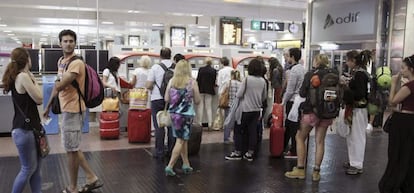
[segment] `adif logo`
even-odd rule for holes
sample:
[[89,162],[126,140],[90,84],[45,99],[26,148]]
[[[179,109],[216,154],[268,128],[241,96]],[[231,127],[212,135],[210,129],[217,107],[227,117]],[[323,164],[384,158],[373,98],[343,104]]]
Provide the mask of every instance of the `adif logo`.
[[359,12],[350,12],[348,16],[342,17],[338,17],[334,19],[330,14],[328,14],[325,20],[324,29],[325,29],[335,24],[352,23],[356,23],[358,20],[358,15],[361,13]]

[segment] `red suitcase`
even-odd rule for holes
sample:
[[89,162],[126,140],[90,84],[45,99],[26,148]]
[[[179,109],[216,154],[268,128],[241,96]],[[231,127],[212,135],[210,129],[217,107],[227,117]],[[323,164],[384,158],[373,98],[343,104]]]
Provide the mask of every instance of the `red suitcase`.
[[110,129],[119,128],[119,121],[118,119],[114,120],[107,120],[109,121],[101,119],[100,120],[100,129]]
[[119,113],[117,112],[102,112],[100,115],[100,137],[104,139],[115,139],[119,138],[120,134],[120,131],[119,126],[120,128],[119,119]]
[[118,128],[115,128],[111,129],[100,129],[100,137],[103,139],[118,139],[120,135],[120,129]]
[[269,139],[270,141],[269,146],[270,146],[269,148],[271,156],[278,157],[282,156],[284,143],[284,128],[282,127],[277,126],[273,124],[270,129],[270,134]]
[[151,138],[151,112],[150,108],[145,110],[129,110],[128,113],[128,140],[130,143],[137,142],[141,142],[146,143],[150,142]]
[[100,119],[107,121],[110,121],[119,120],[119,112],[103,112],[101,113],[100,114]]
[[272,113],[272,125],[279,127],[283,127],[283,106],[281,104],[275,103],[273,104]]

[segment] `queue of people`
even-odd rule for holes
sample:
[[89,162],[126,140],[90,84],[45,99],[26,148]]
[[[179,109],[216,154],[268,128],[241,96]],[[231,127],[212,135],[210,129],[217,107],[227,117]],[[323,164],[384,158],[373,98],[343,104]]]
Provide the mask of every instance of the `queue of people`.
[[[188,141],[192,133],[191,129],[194,123],[200,124],[205,110],[207,114],[208,127],[212,125],[211,99],[215,94],[215,87],[219,86],[218,95],[222,94],[224,89],[228,86],[229,98],[229,108],[223,109],[231,124],[224,125],[223,142],[230,145],[233,139],[234,150],[224,157],[228,160],[242,160],[253,161],[260,145],[262,129],[260,123],[267,105],[269,82],[274,90],[274,102],[282,104],[286,109],[285,114],[297,113],[297,121],[287,118],[285,122],[284,158],[297,158],[297,165],[285,173],[286,178],[306,179],[306,166],[305,162],[307,155],[305,142],[311,130],[315,127],[315,162],[313,166],[312,181],[321,180],[320,172],[324,154],[324,145],[327,129],[332,123],[335,117],[321,116],[321,108],[312,100],[315,89],[324,84],[324,78],[320,74],[335,73],[330,70],[328,57],[324,54],[316,55],[313,60],[312,70],[306,73],[304,67],[299,62],[301,58],[301,49],[293,48],[288,50],[285,58],[289,66],[285,71],[276,58],[269,58],[270,69],[268,73],[263,59],[259,57],[251,60],[247,68],[248,74],[241,80],[240,72],[231,68],[227,58],[220,59],[224,68],[217,73],[213,67],[211,59],[205,59],[206,66],[201,68],[197,78],[192,77],[191,66],[180,53],[175,56],[172,62],[170,48],[162,48],[160,52],[162,65],[172,69],[174,73],[168,82],[165,91],[161,90],[166,70],[160,65],[152,65],[149,56],[143,56],[140,61],[140,66],[134,72],[130,83],[136,88],[147,88],[150,92],[150,106],[155,128],[155,150],[154,157],[160,161],[169,156],[169,161],[165,168],[165,175],[170,176],[176,175],[174,167],[180,156],[182,160],[182,170],[186,174],[192,173],[193,169],[188,158]],[[72,60],[76,43],[76,33],[71,30],[62,30],[58,36],[64,55],[58,62],[58,77],[52,92],[52,97],[58,95],[60,100],[63,118],[61,127],[63,143],[68,156],[69,185],[63,188],[62,193],[89,192],[94,189],[102,187],[103,183],[90,166],[80,148],[81,138],[81,130],[85,108],[84,101],[78,100],[77,91],[70,83],[75,80],[81,84],[85,81],[85,63],[80,59]],[[13,193],[21,193],[26,183],[30,183],[32,192],[41,193],[41,178],[40,171],[42,160],[36,151],[32,127],[41,122],[37,106],[42,103],[42,95],[33,74],[29,71],[31,64],[28,52],[22,48],[17,48],[12,51],[11,60],[3,77],[4,93],[11,92],[16,113],[13,120],[12,138],[18,150],[22,167],[13,184]],[[381,193],[396,192],[414,192],[414,168],[411,164],[414,160],[414,134],[411,127],[414,111],[414,55],[404,59],[400,74],[393,77],[389,100],[390,105],[394,107],[399,104],[399,108],[394,108],[392,120],[404,124],[393,124],[389,133],[388,165],[379,185]],[[347,65],[350,70],[350,77],[341,77],[337,74],[338,84],[343,85],[343,102],[340,106],[345,108],[345,118],[351,129],[346,141],[349,160],[344,160],[345,173],[349,175],[358,175],[363,173],[363,168],[366,139],[365,130],[368,124],[368,85],[370,78],[366,72],[366,66],[371,59],[369,51],[349,51],[347,55]],[[119,58],[112,57],[103,73],[103,84],[117,93],[120,93],[118,69],[120,64]],[[165,148],[165,128],[160,128],[157,123],[157,113],[167,108],[171,118],[171,126],[167,128],[168,138],[167,148]],[[79,167],[85,171],[86,183],[78,188],[77,180]],[[43,115],[47,119],[51,106],[50,100]],[[296,98],[303,98],[303,102],[295,106]],[[19,113],[18,107],[26,110],[25,115]],[[24,122],[26,115],[31,119],[30,123]],[[405,78],[407,83],[401,83],[401,78]],[[197,113],[195,105],[201,105]],[[317,73],[320,79],[314,78]]]

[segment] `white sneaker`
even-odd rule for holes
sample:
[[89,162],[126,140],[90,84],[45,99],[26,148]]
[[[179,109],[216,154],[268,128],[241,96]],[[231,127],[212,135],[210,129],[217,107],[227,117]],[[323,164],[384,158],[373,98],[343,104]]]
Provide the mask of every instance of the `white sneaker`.
[[373,126],[372,125],[368,123],[367,128],[366,126],[366,131],[367,133],[371,133],[373,130]]

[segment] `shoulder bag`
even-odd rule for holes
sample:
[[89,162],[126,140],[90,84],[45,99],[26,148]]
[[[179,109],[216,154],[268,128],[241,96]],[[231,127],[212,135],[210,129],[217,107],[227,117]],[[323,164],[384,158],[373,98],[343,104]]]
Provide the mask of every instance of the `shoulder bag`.
[[220,108],[224,109],[229,108],[229,102],[230,92],[231,84],[231,80],[230,80],[228,85],[226,86],[224,90],[221,94],[219,98],[219,108]]

